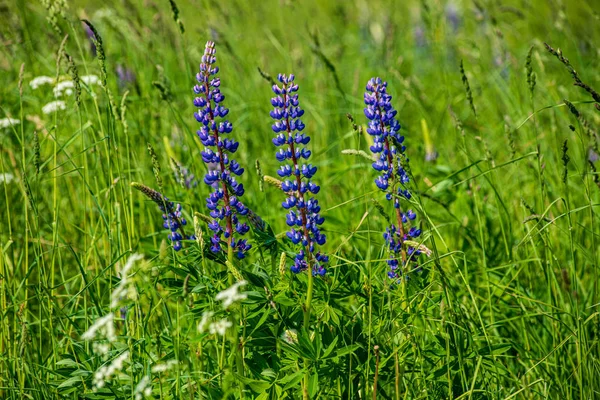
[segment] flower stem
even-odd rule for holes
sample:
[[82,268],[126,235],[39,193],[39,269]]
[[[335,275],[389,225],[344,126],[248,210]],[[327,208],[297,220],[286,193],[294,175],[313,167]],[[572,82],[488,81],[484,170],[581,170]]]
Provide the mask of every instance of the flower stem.
[[304,327],[308,333],[310,325],[311,304],[313,296],[313,292],[314,284],[313,286],[314,279],[312,271],[312,265],[307,271],[308,284],[307,289],[307,293],[305,305],[304,310]]
[[[303,326],[307,334],[309,333],[311,310],[311,304],[313,295],[314,281],[312,270],[312,264],[307,271],[308,282],[306,302],[304,308],[304,322]],[[303,393],[303,400],[309,400],[308,390],[308,386],[310,377],[309,366],[309,361],[305,357],[304,361],[305,365],[305,371]]]
[[[243,355],[240,346],[240,339],[239,335],[238,330],[239,321],[235,317],[233,318],[234,334],[232,344],[233,348],[234,346],[236,368],[237,372],[240,376],[244,376]],[[234,250],[230,243],[228,243],[227,260],[233,265]],[[228,277],[229,286],[234,285],[234,277],[230,271]],[[241,397],[243,393],[243,383],[239,381],[240,395]],[[240,315],[242,310],[240,305]]]

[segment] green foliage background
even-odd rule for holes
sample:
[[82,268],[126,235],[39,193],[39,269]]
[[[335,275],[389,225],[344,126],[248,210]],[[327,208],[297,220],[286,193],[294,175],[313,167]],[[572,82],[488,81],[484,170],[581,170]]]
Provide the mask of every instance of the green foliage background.
[[[575,85],[567,68],[544,47],[544,42],[561,49],[583,82],[600,89],[598,1],[316,1],[239,1],[177,0],[177,19],[169,0],[70,1],[67,8],[59,1],[0,0],[0,118],[14,117],[23,123],[0,132],[0,168],[15,177],[1,186],[0,237],[0,398],[134,398],[134,388],[144,374],[151,374],[154,398],[302,398],[302,376],[309,376],[306,390],[311,398],[591,399],[600,397],[598,333],[598,177],[589,158],[597,146],[600,114],[589,93]],[[179,185],[168,160],[174,158],[202,179],[204,174],[191,91],[205,41],[215,40],[223,92],[240,148],[236,157],[244,168],[245,202],[271,227],[265,232],[253,232],[253,254],[235,266],[248,282],[249,299],[229,310],[222,310],[213,297],[228,286],[229,273],[222,260],[206,259],[195,241],[176,254],[169,247],[158,208],[129,186],[134,180],[158,189],[147,144],[156,149],[165,196],[182,204],[190,222],[195,212],[206,213],[207,187],[201,183],[191,191]],[[281,192],[265,183],[263,191],[254,164],[259,159],[263,173],[274,176],[277,169],[269,117],[271,88],[257,68],[270,75],[295,73],[318,176],[330,264],[328,276],[317,280],[311,331],[301,330],[307,277],[279,271],[280,253],[286,251],[288,268],[294,249],[278,235],[286,230]],[[369,136],[354,130],[347,114],[364,126],[362,98],[365,84],[372,75],[388,80],[412,164],[414,202],[432,257],[423,257],[423,274],[412,274],[406,287],[390,285],[382,234],[387,224],[372,199],[388,206],[374,184],[375,172],[364,157],[341,153],[347,149],[369,151]],[[92,374],[105,362],[80,336],[96,319],[110,310],[110,291],[120,282],[119,270],[132,251],[146,255],[134,274],[136,292],[122,302],[127,311],[117,323],[118,341],[110,355],[131,351],[126,367],[100,391],[91,391]],[[69,75],[65,55],[56,68],[62,40],[80,75],[102,73],[92,53],[80,19],[89,19],[102,37],[108,88],[83,89],[79,108],[73,95],[67,99],[67,109],[54,115],[43,115],[40,108],[54,99],[50,86],[33,90],[27,83],[36,76]],[[233,319],[237,325],[224,339],[196,330],[204,310]],[[134,70],[137,81],[124,87],[118,84],[117,66]],[[152,364],[176,358],[178,366],[163,374],[151,373]],[[244,360],[241,370],[233,361],[238,335]],[[298,331],[298,342],[289,344],[281,336],[291,329]],[[461,60],[470,87],[468,96],[461,74]],[[437,161],[426,161],[427,152],[438,152]]]

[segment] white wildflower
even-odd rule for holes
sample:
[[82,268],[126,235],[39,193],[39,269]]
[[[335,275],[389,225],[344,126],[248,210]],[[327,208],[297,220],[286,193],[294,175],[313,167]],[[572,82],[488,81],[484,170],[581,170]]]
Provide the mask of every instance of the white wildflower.
[[298,334],[296,330],[292,329],[286,329],[282,335],[281,337],[286,343],[291,344],[297,344],[298,342]]
[[135,262],[142,259],[143,255],[135,253],[128,258],[126,263],[121,272],[121,280],[119,284],[112,293],[111,298],[111,308],[115,308],[123,297],[127,294],[130,286],[129,272],[133,266]]
[[153,373],[160,373],[165,372],[169,370],[173,367],[178,364],[177,360],[173,359],[169,360],[164,363],[155,364],[151,369],[152,374]]
[[99,77],[96,75],[85,75],[80,78],[82,82],[89,86],[98,84],[100,81]]
[[42,107],[42,112],[45,114],[50,114],[60,110],[64,110],[66,109],[66,105],[64,101],[54,101],[49,103]]
[[92,346],[93,352],[101,355],[105,355],[109,352],[110,348],[110,344],[106,343],[93,342]]
[[11,173],[0,173],[0,183],[9,183],[15,179],[14,175]]
[[88,329],[81,337],[84,340],[91,340],[95,339],[98,335],[98,333],[102,334],[109,342],[113,342],[116,340],[116,336],[114,326],[114,313],[110,313],[100,318],[91,326]]
[[202,318],[199,324],[198,325],[198,331],[201,333],[205,332],[208,325],[213,314],[213,313],[209,311],[202,313]]
[[54,95],[56,97],[61,97],[63,94],[67,96],[71,96],[73,93],[73,89],[75,88],[75,84],[73,81],[69,80],[59,82],[53,89]]
[[53,78],[46,76],[39,76],[34,78],[34,79],[30,81],[30,87],[35,90],[36,89],[41,86],[46,84],[50,84],[54,83],[54,78]]
[[136,386],[134,392],[134,394],[135,400],[142,400],[143,398],[151,396],[152,392],[152,390],[151,381],[149,376],[145,375]]
[[222,319],[214,323],[211,323],[209,327],[209,332],[210,334],[214,334],[216,333],[222,336],[226,334],[227,329],[231,327],[232,323],[228,320],[226,319]]
[[237,282],[229,288],[223,291],[219,292],[215,298],[218,301],[223,300],[223,308],[226,309],[234,303],[243,300],[247,298],[247,293],[239,293],[238,289],[248,283],[242,279],[241,281]]
[[0,119],[0,129],[7,128],[11,127],[11,126],[20,124],[21,121],[17,119],[9,118],[2,118],[4,119]]
[[95,390],[104,387],[106,381],[110,379],[117,373],[122,370],[124,363],[129,356],[129,351],[124,351],[109,364],[105,365],[100,368],[94,373],[93,380],[93,385]]

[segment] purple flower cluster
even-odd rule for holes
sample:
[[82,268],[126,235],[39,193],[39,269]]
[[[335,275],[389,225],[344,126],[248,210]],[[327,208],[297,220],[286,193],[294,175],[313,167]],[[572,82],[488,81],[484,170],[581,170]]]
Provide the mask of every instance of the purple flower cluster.
[[387,82],[383,82],[380,78],[371,78],[367,84],[364,99],[366,107],[363,112],[369,121],[367,132],[374,138],[374,143],[371,147],[371,151],[378,156],[378,160],[373,163],[373,168],[380,173],[375,182],[379,189],[385,192],[388,200],[392,200],[396,211],[397,223],[389,226],[383,235],[391,255],[388,261],[390,268],[389,277],[395,279],[402,274],[398,258],[402,260],[402,266],[412,263],[415,268],[416,259],[420,254],[419,250],[409,246],[405,250],[404,243],[407,240],[415,239],[421,235],[421,231],[415,224],[416,215],[411,209],[405,213],[401,212],[400,198],[408,200],[412,197],[407,187],[410,178],[402,163],[409,163],[404,154],[406,148],[403,144],[404,138],[399,132],[401,127],[396,118],[397,112],[391,104],[392,96],[387,93]]
[[208,41],[206,45],[204,54],[196,77],[198,84],[193,87],[194,92],[197,96],[193,103],[199,110],[193,115],[202,125],[197,133],[205,148],[202,152],[203,161],[209,166],[217,165],[216,169],[210,169],[205,176],[204,181],[207,185],[213,187],[213,191],[207,199],[207,206],[213,219],[209,227],[214,233],[211,239],[211,250],[216,253],[222,251],[222,238],[240,259],[244,258],[246,253],[251,247],[245,239],[234,239],[234,232],[241,236],[248,232],[249,228],[247,224],[239,222],[238,215],[248,215],[248,208],[239,199],[244,193],[244,188],[242,184],[237,182],[235,177],[242,175],[244,169],[234,160],[229,157],[237,151],[239,143],[232,139],[223,137],[231,133],[233,128],[231,123],[225,119],[229,111],[222,103],[225,97],[220,90],[221,80],[215,76],[219,69],[214,65],[216,61],[214,42]]
[[181,241],[183,237],[179,231],[180,227],[187,225],[187,221],[182,216],[181,210],[182,210],[181,204],[175,204],[169,201],[166,197],[163,205],[159,204],[159,207],[163,213],[163,227],[170,230],[171,232],[168,237],[173,243],[174,250],[179,251],[182,247]]
[[97,54],[97,51],[95,43],[96,38],[94,33],[90,27],[85,23],[81,22],[84,29],[89,42],[90,47],[90,51],[95,58]]
[[294,264],[291,268],[292,272],[297,273],[306,270],[312,265],[312,274],[323,276],[326,272],[324,264],[328,262],[329,257],[315,250],[315,245],[324,245],[327,237],[320,231],[320,225],[324,222],[324,218],[319,214],[320,208],[317,200],[310,196],[319,192],[320,187],[311,181],[317,170],[315,166],[302,162],[309,159],[311,152],[303,146],[309,143],[310,137],[302,132],[305,126],[300,118],[305,113],[300,107],[297,93],[298,85],[294,83],[294,75],[287,76],[279,74],[278,79],[282,86],[273,85],[273,90],[277,97],[271,98],[271,103],[274,108],[269,114],[276,122],[271,126],[276,135],[272,141],[279,149],[276,153],[276,157],[279,162],[283,163],[278,171],[278,175],[284,179],[281,186],[287,197],[282,205],[288,212],[286,222],[292,228],[287,233],[288,238],[295,244],[301,244],[305,248],[297,253]]
[[[134,182],[132,186],[140,191],[156,204],[163,213],[163,227],[170,230],[168,237],[173,243],[174,250],[178,251],[183,247],[181,242],[186,235],[183,229],[183,226],[187,225],[187,221],[182,215],[182,209],[181,204],[175,204],[159,192],[142,184]],[[195,239],[194,234],[186,237],[191,240]]]
[[188,189],[192,189],[197,187],[198,183],[195,174],[186,167],[178,163],[175,163],[175,169],[174,174],[175,172],[175,178],[179,181],[181,185]]

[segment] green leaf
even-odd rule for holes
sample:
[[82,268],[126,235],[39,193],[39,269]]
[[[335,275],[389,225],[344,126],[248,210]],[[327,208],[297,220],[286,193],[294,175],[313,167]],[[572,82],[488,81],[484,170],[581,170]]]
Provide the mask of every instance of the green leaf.
[[333,351],[334,350],[339,338],[338,336],[335,336],[333,340],[326,350],[325,351],[322,356],[321,359],[325,359],[329,357],[329,356]]
[[497,344],[490,346],[486,346],[482,348],[481,348],[476,352],[480,355],[497,355],[502,354],[506,352],[512,348],[512,346],[513,345],[504,343],[505,344]]
[[336,357],[340,357],[352,353],[359,348],[361,348],[361,346],[357,344],[353,344],[353,345],[346,346],[341,348],[337,350],[336,355]]
[[310,376],[308,384],[308,391],[311,398],[315,398],[317,393],[319,389],[318,375],[319,374],[315,373],[314,374]]
[[80,377],[70,377],[59,385],[56,389],[64,389],[82,385],[82,378]]
[[294,373],[286,376],[278,381],[280,384],[285,385],[283,389],[285,391],[297,385],[302,379],[304,374],[303,371],[298,371]]

